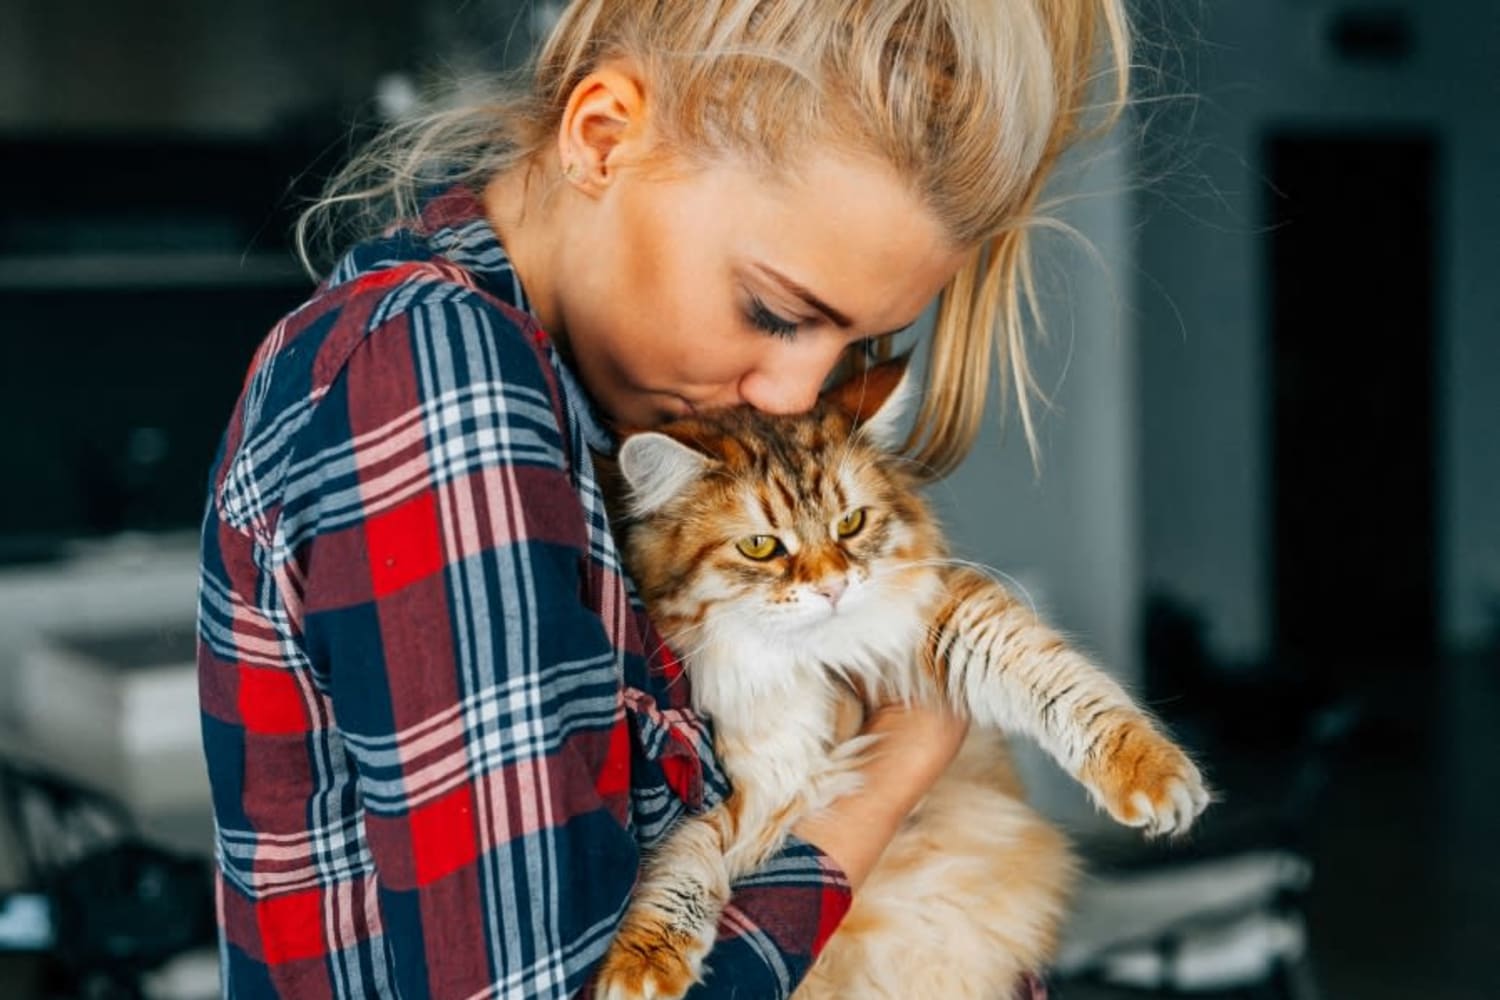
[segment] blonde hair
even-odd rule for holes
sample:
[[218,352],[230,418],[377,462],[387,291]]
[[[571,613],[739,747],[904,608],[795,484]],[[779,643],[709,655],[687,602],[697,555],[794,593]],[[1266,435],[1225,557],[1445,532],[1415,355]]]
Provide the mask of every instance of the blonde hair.
[[1026,354],[1026,314],[1035,315],[1029,239],[1043,185],[1058,157],[1091,126],[1086,112],[1102,57],[1114,83],[1104,123],[1125,104],[1130,42],[1121,0],[576,0],[563,13],[524,80],[394,126],[357,156],[298,224],[298,244],[306,263],[311,233],[337,239],[336,215],[360,235],[415,215],[418,190],[433,183],[483,180],[539,157],[554,137],[574,86],[605,61],[625,57],[641,68],[665,155],[701,162],[728,155],[776,170],[793,169],[799,151],[823,145],[874,154],[888,161],[960,245],[974,248],[941,297],[930,353],[928,384],[907,449],[936,476],[952,470],[968,452],[979,430],[993,370],[998,369],[1003,394],[1014,392],[1032,454],[1038,448],[1030,400],[1037,392]]

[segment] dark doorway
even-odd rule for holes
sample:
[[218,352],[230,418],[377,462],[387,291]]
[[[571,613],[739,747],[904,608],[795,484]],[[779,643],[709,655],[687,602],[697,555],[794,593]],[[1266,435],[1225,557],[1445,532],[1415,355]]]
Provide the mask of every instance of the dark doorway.
[[1423,675],[1436,663],[1436,626],[1434,384],[1437,148],[1427,135],[1332,135],[1286,130],[1270,133],[1264,148],[1269,190],[1269,303],[1273,436],[1273,606],[1277,665],[1314,689],[1341,694],[1406,687],[1389,682]]

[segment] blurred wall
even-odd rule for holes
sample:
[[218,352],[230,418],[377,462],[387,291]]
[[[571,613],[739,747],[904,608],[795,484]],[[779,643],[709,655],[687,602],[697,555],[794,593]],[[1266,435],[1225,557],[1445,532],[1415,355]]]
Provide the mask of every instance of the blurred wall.
[[1129,299],[1134,253],[1127,194],[1133,158],[1119,134],[1106,143],[1085,148],[1062,170],[1051,192],[1063,204],[1053,214],[1075,227],[1083,242],[1043,231],[1035,238],[1047,338],[1034,346],[1037,381],[1054,405],[1036,407],[1041,448],[1039,472],[1033,465],[1013,402],[1002,427],[994,399],[983,433],[966,464],[932,491],[951,534],[955,553],[1011,574],[1032,593],[1045,613],[1128,684],[1140,679],[1141,670],[1137,633],[1141,573],[1139,547],[1136,349]]
[[[1413,57],[1394,68],[1339,62],[1325,43],[1329,13],[1356,5],[1266,0],[1190,4],[1195,27],[1177,24],[1167,52],[1148,50],[1145,57],[1177,63],[1182,75],[1163,86],[1180,94],[1159,125],[1167,155],[1158,147],[1151,169],[1165,174],[1139,202],[1144,212],[1137,289],[1141,329],[1144,564],[1147,585],[1189,600],[1206,616],[1215,653],[1230,661],[1260,662],[1270,651],[1270,455],[1265,306],[1268,298],[1259,213],[1268,193],[1255,158],[1261,129],[1269,123],[1332,126],[1421,125],[1440,136],[1436,369],[1440,630],[1446,643],[1460,648],[1482,642],[1500,592],[1500,295],[1500,195],[1496,194],[1496,167],[1500,162],[1500,3],[1474,2],[1381,4],[1407,11],[1416,30]],[[1359,331],[1329,331],[1357,345]]]

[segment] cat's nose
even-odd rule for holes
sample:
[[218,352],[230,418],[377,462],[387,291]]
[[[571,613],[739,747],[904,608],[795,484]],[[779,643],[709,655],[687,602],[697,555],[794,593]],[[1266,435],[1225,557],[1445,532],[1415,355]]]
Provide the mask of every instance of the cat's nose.
[[840,599],[847,589],[847,579],[841,577],[822,581],[815,588],[815,592],[827,599],[833,607],[837,607]]

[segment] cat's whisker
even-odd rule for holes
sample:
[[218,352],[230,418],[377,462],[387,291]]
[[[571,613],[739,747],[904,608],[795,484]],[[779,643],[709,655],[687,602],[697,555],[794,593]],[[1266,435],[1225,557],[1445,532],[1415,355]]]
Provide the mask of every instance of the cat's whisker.
[[711,642],[705,641],[695,646],[688,648],[667,647],[675,658],[684,666],[684,672],[699,654],[711,646]]
[[662,641],[651,651],[650,656],[654,656],[664,648],[671,650],[676,654],[676,648],[673,644],[673,640],[678,640],[708,627],[708,622],[700,621],[677,630],[669,637],[663,633],[661,637]]
[[856,438],[851,437],[842,443],[841,448],[833,464],[835,472],[835,479],[846,479],[849,460],[854,451]]
[[980,562],[953,557],[934,557],[920,560],[905,560],[900,563],[901,568],[909,568],[931,566],[957,566],[971,569],[997,581],[1003,580],[1010,585],[1008,588],[1023,598],[1033,614],[1040,615],[1036,602],[1025,586],[1015,577],[995,567]]
[[653,660],[665,649],[684,667],[684,671],[668,685],[668,690],[686,676],[686,667],[696,656],[711,644],[706,641],[690,648],[681,645],[683,640],[707,628],[709,622],[699,622],[675,632],[670,640],[663,635],[661,642],[648,653],[646,658],[648,663]]

